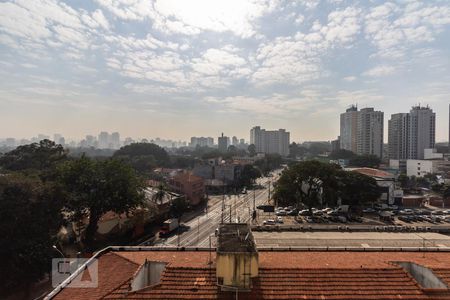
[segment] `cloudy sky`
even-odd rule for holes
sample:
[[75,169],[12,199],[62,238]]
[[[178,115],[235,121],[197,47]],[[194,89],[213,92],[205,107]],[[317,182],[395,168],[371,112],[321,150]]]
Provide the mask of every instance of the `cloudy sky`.
[[256,124],[269,129],[285,128],[291,132],[291,141],[335,139],[339,131],[339,114],[354,102],[360,107],[372,106],[385,112],[385,128],[390,114],[409,111],[410,107],[418,103],[430,105],[437,113],[437,141],[448,139],[448,106],[450,98],[450,0],[413,1],[279,0],[102,0],[88,1],[26,0],[0,1],[0,137],[28,137],[41,133],[62,133],[67,137],[80,138],[89,133],[97,134],[101,130],[121,132],[122,136],[143,137],[162,137],[187,140],[191,136],[218,136],[221,132],[249,139],[249,129]]

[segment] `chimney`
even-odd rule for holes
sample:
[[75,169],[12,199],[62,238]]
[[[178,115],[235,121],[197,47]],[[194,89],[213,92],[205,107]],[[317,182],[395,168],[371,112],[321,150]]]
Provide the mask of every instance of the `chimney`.
[[217,285],[224,291],[251,291],[252,285],[252,279],[258,276],[258,255],[252,233],[248,224],[244,223],[228,223],[221,224],[219,228],[217,253],[216,258],[216,269]]

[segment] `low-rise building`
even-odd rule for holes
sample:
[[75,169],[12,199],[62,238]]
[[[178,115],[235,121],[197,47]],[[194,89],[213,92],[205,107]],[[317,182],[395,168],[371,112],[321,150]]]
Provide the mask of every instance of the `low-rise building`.
[[[450,299],[450,252],[445,247],[437,248],[416,249],[380,247],[376,249],[367,247],[364,251],[338,246],[335,251],[323,247],[270,249],[258,249],[246,224],[225,224],[219,228],[218,246],[214,249],[178,248],[154,249],[150,247],[109,247],[96,253],[94,257],[74,271],[69,279],[59,284],[51,293],[46,296],[46,300],[73,299],[227,299],[273,299],[357,299],[361,300],[380,299]],[[81,282],[84,277],[86,281],[94,281],[98,284],[91,288],[82,288],[70,286],[71,282]],[[97,266],[98,272],[93,276],[88,277],[85,272],[91,270],[93,265]]]
[[169,179],[169,187],[176,192],[182,194],[186,196],[186,200],[192,205],[198,205],[205,197],[205,188],[204,179],[191,173],[181,173],[174,176]]
[[371,177],[375,179],[380,189],[381,193],[379,200],[379,202],[386,204],[393,205],[396,201],[396,195],[395,176],[391,173],[377,169],[362,167],[364,168],[347,168],[346,170],[357,172]]

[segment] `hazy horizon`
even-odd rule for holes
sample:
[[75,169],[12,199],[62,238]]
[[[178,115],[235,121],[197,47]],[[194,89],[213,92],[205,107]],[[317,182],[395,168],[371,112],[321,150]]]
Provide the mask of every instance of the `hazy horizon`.
[[208,0],[183,1],[171,0],[98,0],[92,1],[18,0],[0,2],[0,137],[30,138],[40,133],[51,135],[57,132],[70,139],[81,139],[88,134],[96,135],[101,131],[119,131],[122,137],[159,138],[188,141],[191,136],[210,136],[216,138],[222,133],[248,140],[251,127],[258,125],[267,129],[284,128],[291,133],[291,141],[334,140],[339,133],[339,116],[351,103],[384,111],[385,141],[387,142],[387,121],[393,113],[408,112],[414,104],[429,105],[436,114],[436,142],[448,141],[450,89],[450,2],[439,0],[426,2],[409,0],[385,1],[315,0],[298,1],[268,0],[263,1],[243,0],[216,1]]

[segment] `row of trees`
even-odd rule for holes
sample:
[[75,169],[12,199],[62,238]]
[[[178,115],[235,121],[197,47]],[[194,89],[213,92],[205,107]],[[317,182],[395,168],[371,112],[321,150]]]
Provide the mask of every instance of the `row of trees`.
[[381,163],[381,159],[375,155],[358,155],[354,153],[351,151],[343,149],[339,149],[341,150],[334,151],[330,153],[329,158],[334,160],[339,159],[347,159],[349,160],[349,164],[350,166],[359,167],[363,167],[378,168]]
[[117,157],[99,160],[90,159],[84,156],[80,158],[68,157],[62,146],[48,140],[44,140],[39,143],[21,146],[7,153],[0,158],[0,166],[2,170],[0,177],[0,252],[3,258],[0,262],[0,287],[5,291],[16,285],[30,283],[42,277],[49,269],[51,258],[56,255],[52,246],[57,242],[57,234],[62,224],[89,217],[89,221],[85,234],[84,242],[88,251],[94,249],[94,237],[100,217],[107,212],[126,213],[142,204],[144,199],[144,183],[133,168],[122,159]]
[[340,198],[342,204],[355,205],[359,205],[374,201],[379,198],[380,192],[375,179],[359,173],[343,171],[338,165],[318,162],[320,161],[311,160],[302,162],[292,165],[283,172],[275,187],[274,199],[280,204],[285,205],[305,206],[309,208],[323,206],[335,206]]

